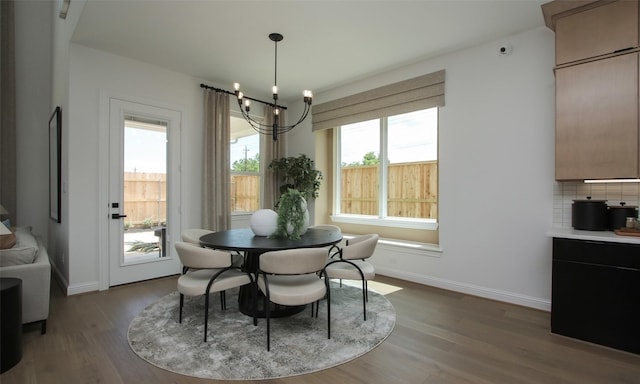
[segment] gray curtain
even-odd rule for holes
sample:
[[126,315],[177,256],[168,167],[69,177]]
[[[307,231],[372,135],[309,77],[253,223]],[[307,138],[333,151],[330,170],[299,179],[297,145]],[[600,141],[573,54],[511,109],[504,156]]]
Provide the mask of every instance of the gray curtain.
[[0,5],[0,123],[0,203],[8,213],[8,218],[11,219],[12,225],[16,224],[15,218],[17,217],[16,192],[16,130],[15,63],[14,0],[1,0]]
[[230,160],[229,156],[230,144],[230,116],[229,95],[208,90],[204,90],[204,150],[202,208],[202,220],[203,228],[215,231],[230,229],[231,210],[230,205]]
[[[278,136],[278,141],[273,141],[270,135],[265,135],[261,137],[260,151],[261,157],[261,161],[265,170],[262,179],[262,200],[261,204],[263,209],[274,209],[276,203],[280,195],[279,190],[279,184],[275,173],[268,169],[268,166],[273,159],[281,158],[285,156],[286,140],[286,133]],[[273,107],[266,105],[264,108],[264,124],[273,125]],[[285,110],[280,110],[280,121],[286,122]]]

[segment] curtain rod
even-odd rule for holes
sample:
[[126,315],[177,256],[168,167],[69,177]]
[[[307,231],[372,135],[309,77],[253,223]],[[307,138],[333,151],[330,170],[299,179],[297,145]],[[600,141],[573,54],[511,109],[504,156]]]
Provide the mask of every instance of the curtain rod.
[[[253,98],[249,97],[245,95],[243,98],[247,99],[267,105],[285,110],[287,109],[287,107],[275,104],[271,102],[268,102]],[[234,92],[229,91],[222,89],[206,85],[201,83],[200,86],[202,88],[215,91],[216,92],[226,93],[227,94],[236,96]]]

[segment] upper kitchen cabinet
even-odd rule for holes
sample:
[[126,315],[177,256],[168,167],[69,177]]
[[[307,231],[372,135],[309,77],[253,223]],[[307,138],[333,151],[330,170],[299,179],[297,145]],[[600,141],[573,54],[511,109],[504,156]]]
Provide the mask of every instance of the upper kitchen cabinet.
[[555,31],[556,47],[556,65],[554,69],[556,78],[556,164],[556,180],[561,181],[593,179],[619,179],[640,177],[639,84],[639,11],[638,0],[590,0],[558,0],[542,5],[546,25]]
[[556,65],[560,65],[614,53],[638,47],[639,43],[639,16],[638,1],[632,0],[621,0],[617,1],[556,1],[542,5],[543,12],[547,26],[556,32]]
[[556,69],[556,180],[612,179],[623,178],[637,178],[640,172],[638,142],[638,52]]

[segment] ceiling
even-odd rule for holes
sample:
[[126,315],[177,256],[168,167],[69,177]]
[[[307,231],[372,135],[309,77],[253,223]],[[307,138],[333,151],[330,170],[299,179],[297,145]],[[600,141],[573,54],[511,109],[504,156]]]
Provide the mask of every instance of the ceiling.
[[247,95],[269,100],[274,78],[274,43],[267,38],[270,32],[282,33],[285,39],[278,44],[278,83],[282,100],[290,100],[299,96],[304,88],[318,93],[336,86],[452,51],[500,39],[509,35],[544,25],[540,5],[549,0],[459,0],[315,1],[291,0],[287,1],[157,0],[88,0],[71,39],[76,43],[153,64],[193,76],[209,84],[232,90],[232,82],[239,82]]

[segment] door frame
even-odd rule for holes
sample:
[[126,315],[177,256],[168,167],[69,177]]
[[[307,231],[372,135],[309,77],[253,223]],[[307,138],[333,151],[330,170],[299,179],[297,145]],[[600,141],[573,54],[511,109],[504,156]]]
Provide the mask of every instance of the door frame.
[[[179,241],[179,237],[182,227],[182,175],[181,171],[182,153],[181,149],[182,123],[184,116],[182,108],[160,102],[132,96],[111,94],[100,89],[99,124],[99,131],[98,136],[99,140],[98,153],[99,164],[98,191],[98,247],[99,290],[108,290],[110,286],[110,278],[109,225],[111,211],[109,197],[109,187],[110,165],[109,155],[110,141],[110,105],[112,98],[128,103],[139,104],[161,109],[165,109],[178,114],[181,122],[179,126],[170,128],[168,135],[169,145],[167,153],[167,172],[172,175],[167,185],[167,226],[173,229],[167,232],[167,247],[170,251],[175,241]],[[173,257],[178,257],[174,253]]]

